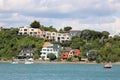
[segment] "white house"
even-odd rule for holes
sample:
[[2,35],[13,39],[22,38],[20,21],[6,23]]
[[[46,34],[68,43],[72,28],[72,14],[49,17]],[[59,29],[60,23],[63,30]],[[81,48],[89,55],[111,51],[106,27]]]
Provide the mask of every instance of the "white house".
[[41,31],[40,29],[36,28],[24,27],[20,27],[19,30],[18,34],[21,35],[27,35],[34,36],[42,38],[46,38],[52,41],[58,41],[62,43],[62,42],[69,41],[71,40],[71,36],[70,33],[61,33],[46,31]]
[[40,29],[36,28],[23,27],[20,27],[19,30],[18,34],[21,35],[27,35],[39,37],[42,37],[42,31]]
[[62,49],[62,47],[60,45],[56,44],[52,44],[48,46],[41,49],[43,50],[40,51],[41,53],[40,57],[41,55],[41,59],[44,58],[44,60],[48,60],[50,59],[46,56],[50,53],[56,54],[54,55],[57,57],[58,57]]
[[71,39],[71,37],[69,33],[57,33],[56,40],[57,41],[61,42],[61,43],[66,41],[70,41]]

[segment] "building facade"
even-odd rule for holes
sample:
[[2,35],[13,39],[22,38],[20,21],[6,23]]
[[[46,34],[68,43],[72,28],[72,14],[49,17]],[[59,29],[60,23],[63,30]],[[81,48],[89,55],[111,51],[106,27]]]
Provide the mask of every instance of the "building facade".
[[19,30],[18,34],[21,35],[27,35],[39,37],[42,37],[42,31],[40,29],[36,28],[23,27],[20,27]]
[[48,40],[53,41],[62,42],[60,43],[67,41],[71,41],[71,35],[68,33],[61,33],[46,31],[41,31],[40,29],[36,28],[22,27],[19,28],[19,33],[17,34],[21,35],[25,35],[34,36],[46,39],[50,39]]
[[57,58],[61,52],[62,48],[61,45],[55,44],[51,44],[46,47],[42,48],[41,52],[40,50],[41,54],[40,57],[41,55],[41,59],[48,60],[49,60],[48,55],[48,54],[53,53],[56,57]]

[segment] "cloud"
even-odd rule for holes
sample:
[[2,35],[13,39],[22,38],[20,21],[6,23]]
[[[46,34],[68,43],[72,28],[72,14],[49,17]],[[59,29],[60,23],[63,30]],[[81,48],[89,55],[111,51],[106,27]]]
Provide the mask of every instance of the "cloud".
[[[111,32],[111,33],[115,31],[116,29],[120,29],[118,22],[120,17],[120,0],[89,0],[91,1],[85,0],[0,0],[0,25],[3,26],[11,27],[12,26],[16,26],[29,25],[33,20],[37,20],[41,22],[40,23],[48,26],[52,25],[59,29],[60,28],[69,25],[69,26],[73,26],[73,29],[90,29],[103,30],[107,30]],[[116,28],[113,27],[115,26]]]

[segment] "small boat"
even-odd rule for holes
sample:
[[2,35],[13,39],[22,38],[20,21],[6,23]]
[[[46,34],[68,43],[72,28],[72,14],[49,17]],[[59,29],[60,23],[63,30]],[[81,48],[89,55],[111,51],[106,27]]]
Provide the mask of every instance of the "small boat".
[[110,64],[106,64],[105,63],[104,68],[112,68],[112,65]]
[[10,64],[18,64],[18,62],[14,61]]
[[33,62],[27,61],[23,64],[33,64]]
[[23,64],[33,64],[34,62],[30,60],[25,60],[25,63]]

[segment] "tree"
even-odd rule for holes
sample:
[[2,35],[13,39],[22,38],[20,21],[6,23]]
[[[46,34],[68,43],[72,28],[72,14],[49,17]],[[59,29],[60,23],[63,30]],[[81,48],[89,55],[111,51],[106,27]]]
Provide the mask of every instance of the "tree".
[[33,28],[39,28],[40,27],[40,23],[39,22],[35,20],[36,21],[34,21],[29,25]]
[[57,59],[56,58],[55,54],[51,53],[50,53],[46,56],[48,57],[50,61]]
[[93,61],[97,59],[98,55],[98,51],[94,50],[90,50],[87,54],[88,58],[89,61]]
[[63,29],[60,29],[59,31],[60,33],[64,33]]
[[103,31],[102,34],[105,38],[109,38],[108,37],[110,33],[106,31]]
[[49,28],[49,31],[53,32],[57,32],[57,30],[52,26],[47,27]]
[[73,28],[69,26],[66,27],[64,27],[64,31],[66,31],[66,32],[71,30]]

